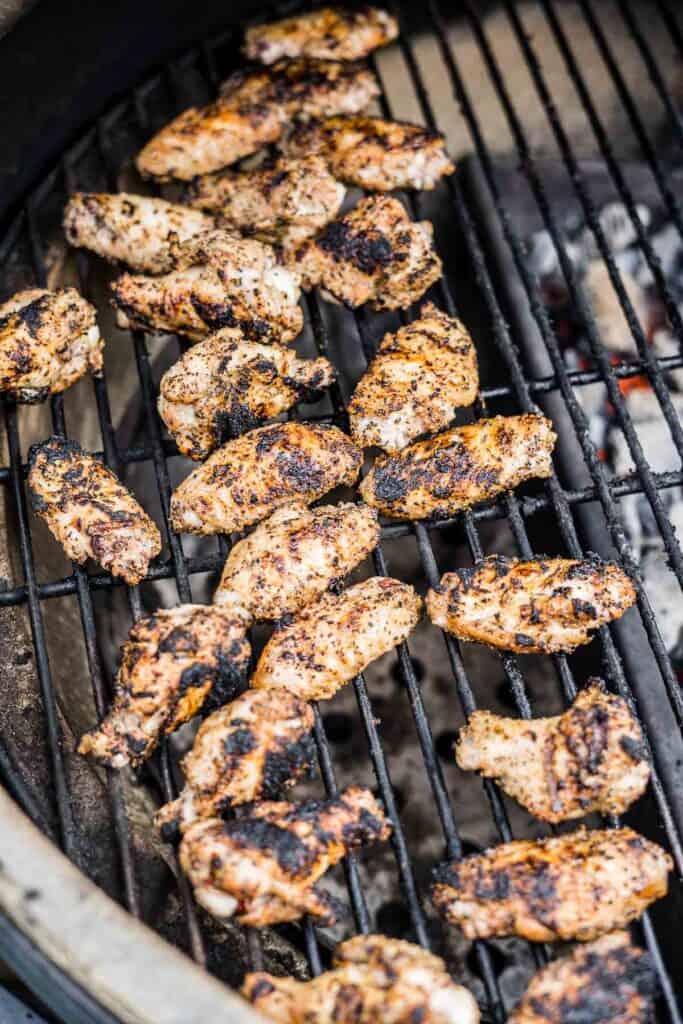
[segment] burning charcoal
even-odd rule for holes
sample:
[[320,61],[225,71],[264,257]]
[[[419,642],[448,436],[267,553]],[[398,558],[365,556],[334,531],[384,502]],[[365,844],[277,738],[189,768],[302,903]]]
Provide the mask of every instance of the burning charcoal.
[[[643,555],[641,565],[645,588],[653,608],[666,649],[671,652],[676,645],[683,626],[683,605],[680,598],[680,588],[674,573],[669,569],[667,552],[662,548],[652,548]],[[677,528],[679,536],[683,536],[683,501],[680,497],[668,512],[672,522]]]
[[[654,353],[658,358],[665,358],[679,355],[681,351],[681,345],[677,338],[665,328],[660,328],[654,332],[652,342]],[[679,368],[668,371],[666,376],[671,385],[677,390],[683,391],[683,368]]]
[[[626,208],[622,203],[614,202],[603,207],[599,214],[600,225],[610,247],[614,252],[618,252],[637,242],[636,230]],[[648,208],[642,204],[637,204],[636,209],[640,222],[646,230],[651,220],[651,214]]]
[[[612,286],[606,266],[601,260],[595,260],[587,266],[583,283],[586,295],[591,307],[600,339],[606,348],[612,352],[633,356],[637,355],[637,347],[619,300]],[[632,276],[622,270],[621,277],[625,290],[643,330],[647,332],[648,312],[644,292]]]

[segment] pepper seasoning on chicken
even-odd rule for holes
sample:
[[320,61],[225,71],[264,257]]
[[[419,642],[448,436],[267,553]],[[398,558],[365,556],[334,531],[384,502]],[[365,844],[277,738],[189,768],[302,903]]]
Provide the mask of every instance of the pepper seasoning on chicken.
[[383,9],[366,5],[353,9],[333,6],[248,28],[245,34],[244,54],[249,59],[269,65],[283,58],[304,57],[345,61],[354,61],[366,57],[374,50],[397,38],[399,31],[396,19]]

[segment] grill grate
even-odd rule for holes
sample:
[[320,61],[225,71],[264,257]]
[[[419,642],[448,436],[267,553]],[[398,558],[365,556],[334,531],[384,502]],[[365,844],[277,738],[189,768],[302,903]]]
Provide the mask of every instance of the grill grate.
[[[683,725],[683,697],[642,582],[640,570],[619,518],[619,497],[643,492],[649,502],[674,574],[683,588],[683,553],[662,501],[663,490],[683,485],[683,469],[657,474],[649,467],[618,382],[645,374],[657,398],[677,450],[683,454],[683,432],[666,383],[665,373],[683,366],[683,354],[656,359],[628,297],[542,67],[517,7],[508,0],[502,5],[583,212],[633,334],[639,358],[612,366],[566,248],[561,224],[476,5],[463,3],[466,20],[513,138],[521,170],[557,251],[573,304],[585,326],[595,368],[568,370],[502,193],[478,110],[451,42],[442,4],[429,0],[416,35],[404,27],[397,50],[426,126],[440,128],[415,43],[427,33],[435,43],[478,157],[480,172],[510,259],[520,280],[551,373],[528,375],[505,318],[506,300],[488,256],[488,240],[470,212],[472,204],[457,174],[438,192],[463,238],[486,311],[487,328],[510,383],[483,387],[473,413],[478,418],[502,403],[529,412],[543,399],[559,395],[581,450],[590,484],[565,488],[556,475],[533,495],[508,495],[499,501],[438,524],[387,524],[372,559],[375,574],[389,574],[385,545],[399,538],[414,537],[424,578],[432,587],[441,576],[431,536],[451,527],[462,529],[473,560],[485,553],[480,527],[493,520],[507,520],[522,558],[534,553],[526,524],[537,513],[551,513],[567,554],[579,558],[584,553],[575,518],[584,506],[597,504],[620,561],[639,583],[638,611],[667,696],[679,724]],[[78,860],[73,810],[64,757],[42,602],[76,596],[97,714],[109,703],[92,596],[123,586],[106,574],[75,568],[69,575],[41,582],[35,563],[24,486],[27,471],[17,408],[4,405],[9,461],[0,474],[14,500],[23,582],[0,592],[0,607],[26,606],[34,642],[62,848]],[[133,116],[137,145],[176,110],[188,105],[187,80],[202,77],[206,91],[214,91],[236,57],[237,36],[230,31],[170,65],[99,121],[35,190],[0,244],[3,266],[20,244],[29,246],[35,283],[47,283],[45,213],[49,201],[89,184],[83,161],[96,161],[107,188],[116,191],[122,155],[111,141],[116,126]],[[187,554],[167,522],[175,446],[163,437],[155,406],[154,369],[145,335],[132,331],[130,338],[142,402],[144,443],[119,445],[105,377],[92,383],[105,462],[119,474],[138,464],[150,466],[156,482],[169,558],[160,558],[150,572],[150,580],[174,579],[179,601],[193,601],[192,578],[221,569],[230,542],[222,537],[213,551]],[[538,1],[620,198],[624,204],[676,335],[683,340],[683,321],[656,254],[635,210],[637,205],[552,0]],[[428,948],[434,939],[411,857],[366,681],[362,676],[352,683],[378,788],[394,827],[393,854],[414,937]],[[464,849],[454,806],[437,754],[430,719],[407,643],[398,649],[398,663],[448,856],[459,857]],[[674,224],[683,235],[680,207],[595,12],[585,0],[578,4]],[[636,467],[630,475],[610,480],[590,437],[577,390],[603,380]],[[121,898],[136,917],[144,916],[121,778],[109,770],[107,783],[123,882]],[[331,357],[330,316],[341,316],[365,361],[373,357],[378,333],[373,317],[336,315],[313,293],[306,302],[306,317],[318,353]],[[660,821],[679,876],[683,873],[682,836],[665,753],[649,731],[654,762],[653,793]],[[679,142],[683,132],[673,99],[629,0],[616,3]],[[605,674],[611,686],[638,707],[638,691],[626,669],[618,628],[604,626],[598,633]],[[662,1018],[679,1024],[682,1020],[650,915],[646,914],[640,927],[660,977]],[[492,1021],[505,1020],[505,1007],[489,946],[476,942],[476,959]],[[206,967],[210,952],[187,882],[177,873],[191,955]],[[444,636],[453,684],[465,716],[475,709],[475,695],[458,642]],[[356,857],[344,861],[350,903],[357,930],[368,931],[373,926]],[[501,664],[520,717],[531,717],[532,708],[517,657],[503,654]],[[328,793],[336,793],[336,771],[320,711],[315,707],[315,734],[321,778]],[[42,813],[5,751],[0,750],[0,770],[26,810],[42,825]],[[497,787],[484,779],[483,786],[501,842],[513,837],[505,806]],[[325,944],[310,921],[304,922],[301,934],[313,974],[326,964]],[[562,694],[568,702],[577,692],[571,663],[562,655],[552,659]],[[171,753],[165,744],[158,758],[164,799],[175,796]],[[452,267],[434,291],[438,303],[450,313],[460,312],[450,282]],[[75,258],[81,292],[91,298],[91,261],[80,251]],[[680,52],[683,42],[676,18],[663,0],[656,7]],[[382,88],[380,107],[390,117],[394,112],[381,58],[373,62]],[[57,396],[50,406],[53,431],[67,434],[64,400]],[[346,426],[344,392],[338,384],[331,391],[333,421]],[[140,587],[127,587],[128,614],[134,622],[144,611]],[[252,967],[263,964],[259,935],[250,929],[247,940]],[[413,216],[428,217],[429,196],[406,200]],[[171,96],[170,111],[157,102],[160,90]],[[543,964],[547,951],[536,945],[531,954]]]

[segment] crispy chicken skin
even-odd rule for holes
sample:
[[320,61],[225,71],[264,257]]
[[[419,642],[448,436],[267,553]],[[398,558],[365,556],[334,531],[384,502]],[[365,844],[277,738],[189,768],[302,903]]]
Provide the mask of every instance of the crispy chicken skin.
[[195,715],[210,698],[216,704],[226,701],[243,681],[249,665],[250,649],[244,620],[233,612],[210,606],[182,605],[171,609],[163,609],[138,621],[132,628],[122,650],[112,708],[98,727],[83,736],[78,747],[80,753],[110,767],[137,766],[150,757],[164,734],[170,734]]
[[556,437],[549,420],[540,415],[525,414],[517,416],[499,416],[449,430],[431,439],[415,443],[398,454],[381,456],[364,479],[359,490],[364,500],[387,516],[396,519],[419,519],[450,516],[479,503],[489,500],[531,478],[551,476],[552,470],[551,455]]
[[433,245],[433,228],[429,221],[413,222],[398,199],[391,196],[371,196],[363,199],[345,216],[328,224],[315,238],[307,240],[287,259],[301,273],[305,290],[319,285],[327,296],[352,308],[368,303],[376,310],[406,308],[419,299],[442,275],[442,265]]
[[365,5],[352,10],[334,6],[246,29],[243,51],[247,58],[269,65],[281,59],[302,57],[348,61],[354,61],[366,57],[374,50],[396,39],[399,33],[397,21],[387,12],[377,7]]
[[282,144],[283,151],[298,157],[316,153],[324,157],[336,178],[345,183],[368,190],[383,192],[398,189],[434,189],[441,177],[453,173],[455,169],[446,152],[444,134],[414,124],[361,115],[332,117],[323,121],[298,125]]
[[417,1024],[478,1024],[480,1017],[476,1001],[467,989],[452,980],[442,959],[409,942],[379,935],[357,935],[338,946],[335,952],[333,969],[305,982],[260,972],[247,974],[241,991],[261,1013],[283,1024]]
[[361,447],[378,446],[389,452],[399,451],[421,435],[444,429],[452,420],[455,408],[471,405],[477,394],[479,382],[476,352],[469,334],[461,323],[428,303],[422,309],[419,319],[382,339],[376,356],[357,385],[349,405],[350,432]]
[[225,565],[219,586],[214,596],[214,604],[242,606],[254,620],[276,620],[299,611],[322,595],[331,584],[341,582],[379,543],[380,531],[376,513],[367,506],[345,503],[309,509],[305,504],[292,503],[277,510],[251,533],[232,548]]
[[632,944],[627,931],[616,931],[587,944],[575,947],[570,954],[560,958],[538,971],[531,981],[521,1001],[508,1019],[509,1024],[625,1024],[647,1024],[652,1018],[653,1002],[656,991],[656,976],[648,953]]
[[218,449],[206,462],[187,477],[171,496],[171,520],[175,531],[205,534],[233,532],[264,519],[279,507],[297,500],[308,505],[341,484],[353,485],[362,465],[362,454],[347,436],[335,427],[319,424],[307,424],[291,421],[258,428]]
[[539,942],[577,940],[588,941],[627,924],[640,916],[651,903],[666,894],[672,859],[662,848],[628,828],[588,831],[582,828],[573,833],[536,841],[524,840],[509,842],[475,855],[436,867],[432,897],[437,909],[451,924],[459,925],[467,939],[512,935]]
[[242,924],[258,927],[295,920],[308,913],[326,923],[333,923],[336,917],[332,898],[315,884],[325,872],[354,848],[388,839],[392,827],[371,792],[363,787],[349,787],[333,799],[300,803],[264,802],[253,805],[247,815],[228,822],[212,819],[192,825],[184,835],[180,848],[180,862],[192,885],[198,903],[218,919],[235,915]]
[[146,576],[150,561],[161,551],[161,538],[157,527],[116,475],[97,458],[83,450],[77,443],[56,435],[30,449],[28,487],[32,510],[43,519],[70,559],[81,564],[91,557],[107,570],[134,586]]
[[88,372],[98,375],[102,370],[103,344],[96,322],[96,310],[73,287],[55,291],[32,289],[19,292],[0,306],[0,392],[17,402],[30,403],[42,402],[50,395],[63,392]]
[[493,555],[468,568],[445,574],[436,590],[429,590],[426,601],[428,613],[433,622],[461,640],[475,641],[519,653],[546,653],[569,652],[591,640],[594,631],[602,625],[619,618],[635,601],[636,593],[633,583],[618,565],[593,557],[582,560],[558,558],[540,558],[529,561]]
[[557,823],[595,812],[620,815],[645,791],[650,775],[650,765],[640,725],[625,700],[607,692],[599,679],[592,679],[566,712],[559,716],[528,721],[502,717],[486,711],[475,711],[460,734],[455,753],[458,766],[465,771],[477,771],[495,780],[505,791],[536,817],[551,823]]
[[421,616],[422,601],[411,586],[391,578],[373,577],[351,587],[339,595],[325,594],[319,601],[304,608],[292,622],[284,624],[274,633],[264,648],[249,686],[258,689],[285,689],[309,700],[329,699],[342,686],[361,672],[366,666],[405,639],[415,627]]
[[279,61],[269,68],[256,68],[237,71],[224,82],[217,100],[205,107],[187,109],[152,138],[139,154],[136,163],[141,176],[164,181],[179,179],[188,181],[197,176],[219,170],[277,140],[294,118],[322,118],[340,113],[357,113],[380,93],[374,74],[361,64],[303,58]]
[[166,839],[176,838],[198,819],[217,818],[227,809],[257,800],[277,798],[311,770],[316,750],[311,734],[314,722],[313,711],[306,702],[289,693],[270,691],[248,691],[226,706],[212,713],[201,725],[191,750],[180,763],[186,783],[179,797],[161,808],[155,817],[155,823]]
[[155,274],[166,273],[173,269],[173,260],[170,250],[172,240],[184,242],[194,236],[212,230],[214,226],[213,218],[198,211],[157,198],[124,193],[117,194],[97,193],[74,193],[66,207],[63,220],[64,232],[69,243],[75,247],[88,249],[111,262],[121,262],[138,271]]
[[184,455],[196,460],[203,459],[232,436],[237,436],[261,422],[288,410],[299,401],[312,401],[335,380],[335,370],[327,359],[299,360],[293,351],[278,345],[266,345],[246,340],[237,328],[226,328],[208,337],[186,352],[161,378],[158,406],[159,414]]
[[303,315],[299,305],[300,281],[297,273],[281,265],[273,248],[254,239],[244,239],[224,230],[215,230],[170,247],[176,270],[159,277],[123,274],[111,285],[118,326],[156,332],[178,332],[196,340],[223,327],[239,327],[246,337],[263,343],[276,342],[286,343],[295,339],[303,327]]

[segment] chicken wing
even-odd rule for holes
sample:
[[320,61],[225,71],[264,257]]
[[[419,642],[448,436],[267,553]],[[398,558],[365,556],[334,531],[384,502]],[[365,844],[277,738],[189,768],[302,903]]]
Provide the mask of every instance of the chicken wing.
[[588,1024],[645,1024],[652,1020],[653,1002],[657,987],[653,966],[648,953],[631,944],[628,932],[619,930],[587,944],[574,948],[571,953],[547,965],[534,976],[521,1001],[508,1019],[509,1024],[571,1024],[581,1022]]
[[540,558],[528,561],[493,555],[468,568],[445,574],[436,590],[429,590],[426,601],[428,614],[434,623],[462,640],[482,642],[490,646],[520,653],[544,653],[569,652],[591,640],[594,631],[604,624],[619,618],[635,602],[636,592],[630,579],[618,565],[594,557],[582,560],[556,558]]
[[419,319],[382,339],[377,355],[355,388],[349,406],[350,432],[359,445],[365,447],[378,446],[389,452],[399,451],[421,435],[441,430],[452,421],[455,408],[470,405],[476,399],[479,383],[476,352],[469,334],[461,323],[428,303],[422,309]]
[[308,913],[328,924],[333,923],[336,917],[333,902],[328,894],[314,885],[322,875],[352,849],[389,838],[391,826],[371,792],[361,787],[349,787],[333,799],[301,803],[265,802],[254,805],[248,815],[226,823],[212,819],[192,825],[184,835],[180,848],[181,864],[193,886],[197,902],[218,919],[236,915],[241,923],[258,927],[295,920]]
[[432,897],[437,909],[450,923],[459,925],[467,939],[513,935],[539,942],[573,940],[588,941],[638,918],[651,903],[666,894],[672,859],[662,848],[628,828],[588,831],[582,828],[573,833],[536,841],[512,841],[462,860],[441,865],[436,869]]
[[300,401],[313,401],[335,380],[335,370],[327,359],[301,360],[290,350],[278,345],[265,345],[246,340],[239,329],[225,328],[207,338],[189,350],[162,376],[158,404],[159,414],[184,455],[196,460],[204,459],[217,447],[266,419],[277,416]]
[[496,417],[449,430],[431,439],[415,443],[398,454],[379,457],[360,486],[360,493],[366,502],[391,518],[417,520],[429,517],[446,517],[488,500],[530,478],[551,476],[552,470],[551,455],[556,437],[549,420],[539,415],[526,414],[521,416]]
[[399,200],[390,196],[371,196],[361,200],[346,216],[327,225],[319,235],[304,242],[288,259],[288,264],[296,267],[302,276],[304,288],[309,289],[319,284],[327,296],[352,308],[368,303],[376,310],[406,308],[419,299],[442,275],[442,264],[433,246],[433,228],[429,221],[414,222],[409,218]]
[[253,239],[242,239],[225,231],[217,230],[191,239],[170,249],[176,270],[159,277],[124,274],[111,285],[118,326],[162,333],[178,332],[196,340],[223,327],[239,327],[246,337],[264,343],[293,341],[303,328],[303,315],[299,306],[300,282],[298,275],[279,263],[274,248]]
[[292,622],[284,624],[274,633],[264,648],[249,686],[258,689],[285,689],[309,700],[329,699],[342,686],[361,672],[366,666],[405,639],[415,627],[421,616],[422,601],[411,586],[391,578],[373,577],[348,589],[339,595],[326,594],[315,603],[304,608]]
[[289,693],[270,691],[249,691],[213,713],[201,724],[191,750],[180,763],[186,783],[179,797],[161,808],[155,817],[155,823],[167,840],[175,839],[197,820],[218,817],[228,808],[263,799],[274,800],[311,770],[316,750],[311,735],[315,717],[309,704]]
[[112,262],[120,261],[135,270],[156,274],[170,272],[174,265],[170,247],[172,241],[184,242],[197,235],[208,232],[214,228],[213,218],[198,211],[157,198],[131,194],[77,193],[70,198],[64,213],[63,226],[67,240],[74,247],[87,249]]
[[535,816],[553,824],[592,813],[621,814],[644,792],[650,778],[650,765],[640,725],[625,700],[607,692],[599,679],[592,679],[575,700],[570,709],[560,716],[529,721],[502,717],[486,711],[475,711],[460,734],[455,753],[458,766],[465,771],[477,771],[496,780],[501,787]]
[[309,504],[342,484],[353,485],[362,465],[362,454],[346,435],[335,427],[319,424],[307,424],[291,421],[262,427],[227,443],[184,480],[171,498],[171,519],[175,531],[206,534],[238,531],[265,518],[278,508],[295,500]]
[[71,287],[55,291],[32,289],[19,292],[0,306],[0,392],[17,402],[34,403],[43,401],[50,395],[63,392],[88,372],[99,375],[102,369],[103,343],[96,322],[96,310]]
[[357,935],[337,947],[334,957],[334,968],[306,982],[262,972],[247,974],[241,991],[261,1013],[283,1024],[421,1024],[478,1024],[480,1017],[476,1001],[467,989],[452,980],[442,959],[409,942],[378,935]]
[[276,620],[296,612],[317,599],[333,584],[340,583],[379,543],[380,531],[376,513],[367,506],[346,503],[309,509],[302,503],[292,503],[277,510],[251,533],[232,548],[225,565],[219,586],[214,596],[214,603],[241,607],[256,620]]
[[358,60],[397,38],[399,31],[396,19],[380,8],[364,5],[352,10],[340,7],[327,7],[277,21],[250,27],[246,30],[243,51],[247,58],[269,65],[281,59],[302,57],[348,61]]
[[433,189],[441,177],[453,173],[455,168],[447,153],[443,134],[414,124],[361,115],[332,117],[323,121],[298,125],[281,144],[283,151],[294,156],[320,155],[324,157],[331,171],[339,181],[368,190],[383,192],[398,189]]
[[115,576],[122,577],[130,586],[139,583],[146,575],[150,562],[161,550],[161,538],[157,527],[113,472],[97,458],[85,452],[77,443],[55,435],[43,443],[32,446],[29,453],[28,489],[32,510],[43,519],[70,559],[81,565],[90,557]]
[[188,181],[196,176],[219,170],[277,140],[294,118],[321,118],[340,113],[354,113],[363,109],[380,92],[374,74],[362,64],[300,58],[296,60],[281,60],[270,67],[236,71],[223,85],[219,98],[204,108],[191,108],[183,112],[149,141],[137,157],[137,167],[142,176],[164,181],[179,179]]
[[138,621],[132,628],[122,650],[112,708],[98,727],[83,736],[78,747],[79,753],[113,768],[139,765],[151,756],[163,735],[171,733],[197,714],[209,697],[217,704],[229,699],[244,680],[249,665],[250,651],[245,621],[233,612],[218,608],[195,605],[182,605],[168,610],[164,609]]

